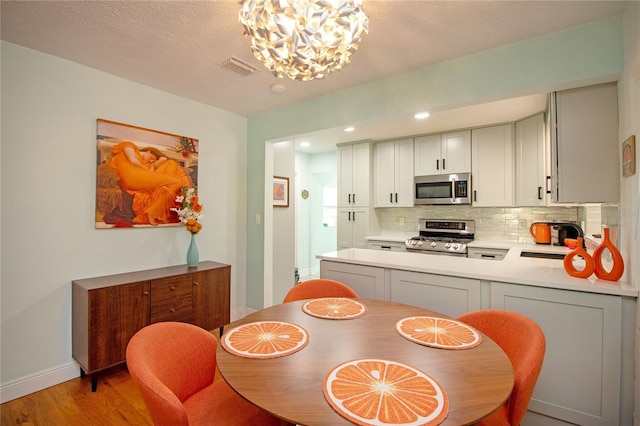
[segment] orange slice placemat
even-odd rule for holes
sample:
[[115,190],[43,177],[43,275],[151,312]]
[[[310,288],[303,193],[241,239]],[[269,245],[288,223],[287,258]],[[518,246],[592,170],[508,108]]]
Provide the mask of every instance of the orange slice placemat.
[[441,386],[432,378],[420,371],[410,366],[391,361],[376,359],[360,359],[346,362],[336,367],[326,376],[323,389],[325,397],[333,409],[342,416],[359,425],[439,425],[447,417],[449,409],[448,398]]
[[413,342],[432,347],[446,349],[466,349],[474,347],[480,344],[482,340],[482,336],[475,330],[464,323],[454,320],[442,318],[425,316],[403,318],[396,324],[396,328],[400,335]]
[[364,315],[367,311],[367,307],[363,304],[355,300],[347,298],[318,298],[305,303],[302,307],[303,312],[316,317],[328,319],[350,319],[357,318]]
[[262,359],[273,358],[289,355],[298,351],[305,347],[309,341],[308,332],[303,328],[297,325],[289,323],[277,321],[261,321],[245,324],[237,327],[224,334],[221,339],[221,343],[224,349],[233,354],[241,357]]

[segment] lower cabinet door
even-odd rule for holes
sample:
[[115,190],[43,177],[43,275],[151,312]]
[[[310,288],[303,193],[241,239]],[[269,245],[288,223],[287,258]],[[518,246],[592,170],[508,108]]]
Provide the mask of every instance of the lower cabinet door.
[[385,293],[385,269],[376,267],[349,264],[322,260],[320,263],[320,274],[321,278],[332,279],[346,284],[357,292],[360,298],[367,299],[388,300]]
[[391,270],[390,285],[391,301],[422,307],[454,318],[469,311],[480,309],[481,303],[481,284],[479,280],[397,270]]
[[146,281],[103,288],[90,291],[88,307],[89,311],[87,344],[88,364],[85,371],[89,373],[125,361],[126,348],[129,341],[137,331],[149,324],[149,282]]
[[196,273],[193,277],[193,296],[194,314],[193,323],[207,330],[212,330],[223,326],[230,323],[230,305],[228,302],[230,299],[230,282],[231,266],[227,266]]
[[622,360],[622,297],[491,282],[491,308],[518,312],[534,320],[543,329],[546,340],[546,351],[542,369],[529,407],[531,411],[579,425],[620,425]]

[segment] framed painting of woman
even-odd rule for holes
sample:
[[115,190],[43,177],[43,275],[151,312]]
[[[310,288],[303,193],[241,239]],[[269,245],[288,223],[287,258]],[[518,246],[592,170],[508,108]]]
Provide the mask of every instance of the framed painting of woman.
[[97,119],[97,157],[96,210],[95,223],[97,228],[148,227],[180,225],[178,215],[170,209],[177,206],[175,200],[183,187],[197,187],[198,161],[198,139],[158,131],[102,119]]

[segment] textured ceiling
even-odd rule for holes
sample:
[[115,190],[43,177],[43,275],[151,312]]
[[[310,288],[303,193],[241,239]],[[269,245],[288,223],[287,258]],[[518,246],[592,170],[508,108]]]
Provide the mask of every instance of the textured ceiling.
[[[251,116],[360,84],[548,33],[622,14],[627,2],[615,1],[407,1],[396,0],[380,1],[365,0],[364,5],[370,20],[370,33],[364,36],[359,49],[344,69],[321,80],[302,82],[276,78],[254,58],[250,50],[250,40],[245,37],[237,18],[238,4],[237,0],[221,1],[1,1],[1,35],[3,40],[57,56],[171,93],[245,116]],[[233,56],[255,66],[259,71],[244,77],[222,66],[223,61]],[[269,87],[277,82],[285,86],[284,93],[273,93]]]

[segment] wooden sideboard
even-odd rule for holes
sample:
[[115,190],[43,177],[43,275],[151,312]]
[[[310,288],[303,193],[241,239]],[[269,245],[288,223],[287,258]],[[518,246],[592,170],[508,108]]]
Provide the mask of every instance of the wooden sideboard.
[[230,265],[205,260],[193,268],[183,265],[72,281],[72,356],[80,364],[82,376],[91,374],[93,392],[97,386],[97,372],[124,362],[128,342],[137,331],[149,324],[164,321],[177,321],[191,323],[208,330],[220,328],[220,335],[224,326],[230,322]]

